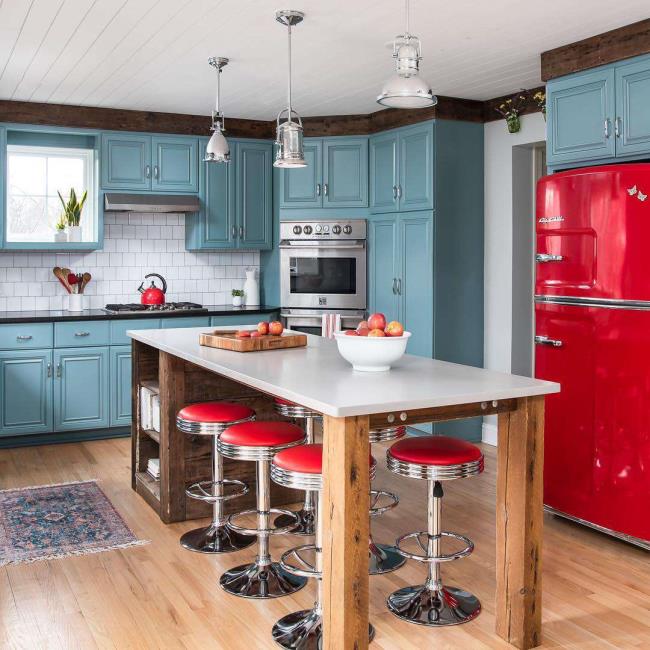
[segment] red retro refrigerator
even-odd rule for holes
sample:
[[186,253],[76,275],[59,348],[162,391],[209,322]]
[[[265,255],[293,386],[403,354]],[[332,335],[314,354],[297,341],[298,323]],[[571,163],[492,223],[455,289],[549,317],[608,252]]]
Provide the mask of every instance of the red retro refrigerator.
[[537,187],[536,324],[535,349],[536,377],[560,382],[561,393],[546,398],[544,501],[550,510],[650,549],[650,163],[602,166],[558,173],[540,179]]

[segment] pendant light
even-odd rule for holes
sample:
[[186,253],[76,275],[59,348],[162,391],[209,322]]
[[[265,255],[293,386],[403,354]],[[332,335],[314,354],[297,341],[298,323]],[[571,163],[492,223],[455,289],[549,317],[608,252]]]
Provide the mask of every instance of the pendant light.
[[204,162],[226,163],[230,162],[230,152],[229,145],[223,134],[225,121],[223,114],[220,110],[220,77],[223,69],[228,63],[230,59],[223,57],[211,57],[207,62],[217,70],[217,86],[216,103],[215,108],[212,112],[212,135],[207,145]]
[[[287,108],[281,110],[278,114],[276,122],[276,142],[277,146],[276,159],[273,163],[275,167],[288,168],[307,167],[304,157],[303,140],[303,128],[301,119],[297,112],[292,109],[291,62],[291,35],[292,27],[300,23],[304,17],[304,12],[292,10],[281,10],[276,13],[276,20],[288,28],[288,103]],[[281,123],[281,117],[286,114],[285,119]],[[294,115],[298,121],[293,121]]]
[[396,36],[393,46],[393,56],[396,60],[396,74],[387,81],[377,99],[378,103],[384,106],[396,108],[423,108],[437,105],[437,98],[432,92],[428,84],[419,75],[419,62],[422,58],[420,40],[409,32],[409,0],[405,0],[406,25],[404,34]]

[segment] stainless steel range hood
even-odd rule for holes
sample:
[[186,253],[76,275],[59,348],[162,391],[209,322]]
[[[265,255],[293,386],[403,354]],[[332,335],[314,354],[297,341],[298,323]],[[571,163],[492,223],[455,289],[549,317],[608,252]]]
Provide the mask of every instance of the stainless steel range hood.
[[105,193],[105,210],[110,211],[119,211],[153,213],[187,213],[198,212],[200,208],[200,203],[197,196],[173,195],[134,194],[112,193]]

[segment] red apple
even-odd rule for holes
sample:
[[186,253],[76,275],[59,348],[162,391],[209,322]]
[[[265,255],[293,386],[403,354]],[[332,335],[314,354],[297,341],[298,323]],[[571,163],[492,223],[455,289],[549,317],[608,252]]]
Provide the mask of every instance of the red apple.
[[369,333],[368,334],[369,337],[385,337],[386,335],[383,329],[374,328],[376,329],[371,329]]
[[359,336],[357,332],[354,330],[347,330],[346,332],[345,330],[345,335],[350,336]]
[[258,323],[257,328],[257,332],[261,335],[267,335],[269,332],[269,322],[265,321],[263,321]]
[[282,334],[284,328],[283,327],[282,323],[278,321],[273,321],[269,323],[269,333],[272,335],[278,336]]
[[403,325],[397,321],[392,321],[385,327],[385,332],[387,336],[398,337],[403,335],[404,331]]
[[361,329],[369,329],[368,322],[369,321],[363,320],[359,322],[356,329],[358,331]]
[[386,327],[386,319],[383,313],[372,313],[368,319],[368,327],[370,330],[379,329],[383,331]]
[[236,336],[239,338],[248,338],[252,335],[251,334],[250,330],[241,330],[237,331]]
[[368,336],[370,331],[367,327],[363,328],[360,328],[356,330],[357,335],[360,336]]
[[253,338],[257,338],[262,336],[262,334],[258,331],[255,330],[250,333],[250,337]]

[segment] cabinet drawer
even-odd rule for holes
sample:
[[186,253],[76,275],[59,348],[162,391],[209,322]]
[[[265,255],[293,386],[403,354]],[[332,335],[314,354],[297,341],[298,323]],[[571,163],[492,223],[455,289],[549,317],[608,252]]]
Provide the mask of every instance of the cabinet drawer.
[[98,346],[108,345],[109,341],[109,321],[71,321],[67,322],[56,322],[54,325],[54,347],[58,348],[65,347]]
[[52,323],[20,323],[16,324],[4,324],[0,325],[0,349],[24,349],[51,348],[53,345],[53,330]]
[[161,326],[163,329],[178,328],[201,327],[210,327],[210,316],[205,316],[201,317],[197,316],[195,317],[181,317],[165,318],[161,320]]
[[145,318],[111,321],[110,326],[110,341],[111,345],[130,345],[132,339],[126,335],[127,330],[150,329],[160,329],[160,318]]

